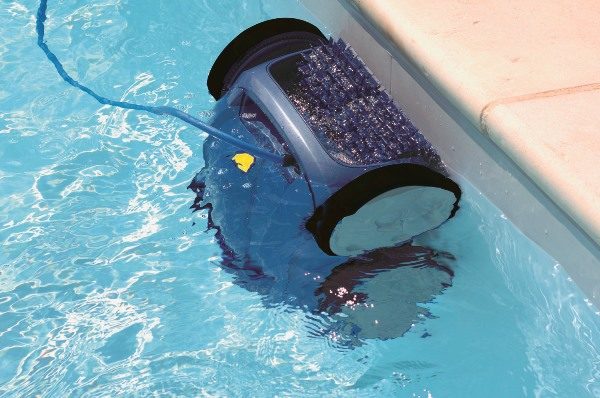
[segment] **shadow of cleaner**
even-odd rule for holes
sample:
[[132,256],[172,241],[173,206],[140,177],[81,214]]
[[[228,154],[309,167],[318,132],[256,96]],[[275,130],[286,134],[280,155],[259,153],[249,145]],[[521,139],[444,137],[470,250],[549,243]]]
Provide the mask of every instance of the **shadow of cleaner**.
[[330,256],[322,251],[301,221],[312,209],[309,192],[305,181],[300,178],[290,181],[283,178],[287,170],[268,161],[256,160],[256,165],[246,173],[240,171],[230,159],[229,149],[222,143],[209,138],[206,143],[206,166],[193,180],[189,187],[197,194],[193,207],[194,211],[207,211],[208,229],[215,230],[215,239],[222,251],[221,267],[232,274],[234,283],[259,294],[267,307],[285,304],[301,308],[312,313],[323,315],[322,327],[313,334],[334,336],[347,345],[358,345],[362,339],[378,338],[386,339],[402,336],[414,324],[432,315],[421,305],[430,301],[452,284],[453,272],[451,267],[453,258],[450,254],[407,243],[398,246],[376,249],[354,256]]

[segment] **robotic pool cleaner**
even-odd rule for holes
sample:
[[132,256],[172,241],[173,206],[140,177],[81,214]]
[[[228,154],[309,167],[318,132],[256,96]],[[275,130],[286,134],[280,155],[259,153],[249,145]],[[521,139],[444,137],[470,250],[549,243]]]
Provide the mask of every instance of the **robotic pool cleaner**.
[[238,254],[250,246],[271,242],[270,249],[274,250],[283,237],[291,239],[290,233],[282,230],[291,228],[309,235],[325,254],[340,256],[355,256],[374,249],[399,245],[422,233],[437,227],[455,214],[461,194],[459,186],[451,180],[440,158],[430,144],[396,106],[362,62],[343,41],[327,40],[316,27],[303,21],[285,18],[266,21],[244,31],[225,48],[214,63],[207,82],[210,93],[217,100],[216,115],[210,124],[220,130],[234,131],[239,139],[280,155],[285,160],[282,167],[210,137],[206,140],[204,152],[206,166],[190,186],[198,193],[197,208],[211,206],[213,222],[229,247]]

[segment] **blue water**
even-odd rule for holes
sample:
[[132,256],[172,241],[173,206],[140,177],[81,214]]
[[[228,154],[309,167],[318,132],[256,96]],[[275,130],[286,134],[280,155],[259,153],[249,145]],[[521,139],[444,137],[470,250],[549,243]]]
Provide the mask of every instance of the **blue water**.
[[[418,240],[418,244],[453,254],[453,284],[431,302],[421,304],[433,315],[416,323],[404,336],[386,340],[368,339],[351,349],[336,344],[335,334],[314,335],[321,321],[308,311],[286,305],[265,306],[260,296],[233,283],[233,276],[222,269],[214,231],[206,232],[206,213],[189,210],[194,196],[186,187],[203,164],[201,149],[205,134],[174,119],[103,106],[64,83],[36,45],[35,24],[36,1],[2,1],[0,9],[0,333],[0,396],[20,397],[207,396],[403,396],[437,397],[600,396],[600,317],[558,264],[512,227],[511,223],[466,181],[461,182],[465,192],[462,208],[452,221]],[[203,82],[217,53],[233,35],[255,22],[278,16],[308,17],[298,4],[272,1],[104,1],[50,0],[46,31],[48,43],[75,77],[110,98],[154,105],[172,105],[206,121],[214,106]]]

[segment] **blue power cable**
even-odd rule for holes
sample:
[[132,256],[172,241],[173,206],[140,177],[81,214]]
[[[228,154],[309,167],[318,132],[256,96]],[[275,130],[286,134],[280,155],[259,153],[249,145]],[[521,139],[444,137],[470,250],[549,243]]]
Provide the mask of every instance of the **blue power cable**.
[[126,109],[130,109],[144,111],[158,115],[170,115],[204,131],[209,134],[258,157],[270,160],[283,165],[289,164],[289,159],[285,156],[281,156],[240,140],[178,109],[166,106],[148,106],[128,102],[111,100],[98,94],[88,87],[85,86],[74,79],[66,72],[63,66],[54,53],[52,52],[44,41],[45,28],[44,24],[46,20],[47,0],[40,0],[40,5],[37,14],[36,28],[38,39],[37,44],[44,52],[64,81],[93,97],[100,103]]

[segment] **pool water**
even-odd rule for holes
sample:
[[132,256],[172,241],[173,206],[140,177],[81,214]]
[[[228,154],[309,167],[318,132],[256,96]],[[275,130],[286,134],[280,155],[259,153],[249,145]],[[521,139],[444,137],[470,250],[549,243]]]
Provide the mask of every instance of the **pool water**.
[[[323,331],[322,318],[305,309],[286,304],[265,305],[262,295],[241,287],[220,265],[221,251],[211,231],[206,232],[207,213],[189,210],[195,196],[186,186],[203,164],[201,149],[206,135],[173,119],[103,106],[64,83],[36,45],[35,24],[36,1],[4,1],[0,7],[0,334],[0,395],[21,397],[108,396],[398,396],[435,397],[600,396],[600,316],[556,262],[523,235],[467,181],[460,181],[465,195],[458,215],[440,228],[417,239],[416,244],[452,254],[453,284],[421,307],[430,315],[416,322],[404,335],[388,339],[368,338],[352,346],[339,344],[335,335]],[[296,2],[256,1],[117,1],[50,0],[46,28],[47,42],[72,74],[105,96],[141,103],[176,106],[203,119],[210,118],[213,104],[205,86],[206,75],[219,50],[239,31],[262,20],[280,16],[311,18]],[[379,295],[394,294],[389,283],[374,287]],[[397,315],[377,313],[383,322]]]

